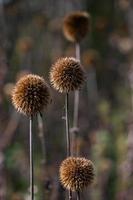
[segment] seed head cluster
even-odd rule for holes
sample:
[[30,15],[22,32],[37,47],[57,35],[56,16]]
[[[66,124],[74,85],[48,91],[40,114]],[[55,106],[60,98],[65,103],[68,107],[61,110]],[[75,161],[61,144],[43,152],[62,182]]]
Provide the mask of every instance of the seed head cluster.
[[50,77],[51,83],[55,89],[62,93],[67,93],[71,91],[78,90],[82,85],[84,81],[84,73],[80,65],[79,61],[74,58],[62,58],[58,60],[57,61],[54,65],[53,65],[50,73]]
[[13,90],[12,95],[12,100],[13,104],[18,111],[28,116],[32,116],[37,114],[37,113],[42,111],[44,107],[48,105],[50,100],[50,95],[48,87],[46,83],[43,78],[37,75],[29,74],[30,75],[26,75],[19,80]]
[[90,30],[90,15],[86,12],[77,11],[65,17],[63,25],[63,31],[65,36],[69,41],[74,42],[80,42],[86,35]]
[[63,161],[60,167],[60,179],[62,184],[66,189],[74,191],[80,191],[87,187],[88,186],[93,182],[94,178],[94,167],[93,163],[89,160],[84,158],[76,157],[69,157]]

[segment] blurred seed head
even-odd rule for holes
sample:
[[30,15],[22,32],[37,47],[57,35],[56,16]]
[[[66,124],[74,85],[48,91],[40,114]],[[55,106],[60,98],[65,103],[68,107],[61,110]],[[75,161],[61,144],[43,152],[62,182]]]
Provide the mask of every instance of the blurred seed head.
[[28,53],[33,47],[33,41],[31,37],[24,37],[19,39],[17,44],[17,48],[19,52],[25,54],[23,53]]
[[87,12],[77,11],[75,12],[74,12],[64,18],[63,29],[64,34],[67,39],[72,42],[80,42],[87,34],[90,30],[90,16]]
[[120,27],[117,31],[118,32],[114,32],[110,35],[109,40],[110,45],[116,48],[123,54],[129,55],[132,52],[133,48],[133,42],[131,37],[129,37],[129,35],[127,33],[127,27],[123,25],[123,26]]
[[44,107],[45,107],[49,104],[50,100],[50,95],[48,87],[44,79],[37,75],[30,74],[21,78],[17,83],[13,90],[12,95],[12,101],[14,106],[19,112],[24,114],[28,116],[32,116],[37,114],[37,113],[42,111]]
[[131,3],[130,4],[130,0],[118,0],[118,4],[121,9],[123,10],[127,10],[129,7]]
[[125,54],[129,54],[129,51],[130,53],[133,49],[133,43],[132,38],[128,37],[120,37],[117,44],[118,45],[118,49],[121,50],[119,51]]
[[62,93],[67,93],[71,91],[78,90],[82,85],[84,81],[84,73],[79,62],[79,61],[74,58],[68,57],[70,58],[62,58],[58,60],[57,61],[52,67],[50,74],[50,77],[51,83],[55,89]]
[[62,163],[60,167],[60,179],[63,186],[67,189],[69,189],[73,191],[78,191],[82,190],[92,184],[92,183],[94,179],[94,167],[93,163],[89,160],[84,158],[76,157],[70,157],[66,159],[65,159]]
[[89,68],[96,65],[100,60],[100,58],[99,54],[96,50],[92,49],[88,50],[83,53],[83,65],[87,68]]

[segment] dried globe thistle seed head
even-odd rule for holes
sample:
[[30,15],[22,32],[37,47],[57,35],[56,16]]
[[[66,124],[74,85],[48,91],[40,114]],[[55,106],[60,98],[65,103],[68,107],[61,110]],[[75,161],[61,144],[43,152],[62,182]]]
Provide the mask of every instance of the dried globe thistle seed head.
[[67,39],[72,42],[80,42],[86,35],[90,30],[90,15],[86,12],[76,11],[69,15],[64,18],[63,29],[64,34]]
[[50,95],[48,87],[44,79],[37,75],[30,74],[21,78],[17,83],[13,90],[12,95],[12,101],[14,106],[19,112],[24,114],[28,116],[32,116],[37,114],[37,113],[42,111],[44,107],[48,105],[50,100]]
[[93,182],[94,178],[94,167],[93,163],[89,160],[84,158],[76,157],[69,157],[63,161],[60,167],[60,179],[63,186],[67,189],[74,191],[80,191],[87,187],[88,186]]
[[71,91],[78,90],[82,85],[84,81],[84,73],[80,65],[79,61],[74,58],[62,58],[58,60],[57,61],[52,67],[50,74],[50,79],[52,84],[55,89],[62,93],[62,92],[67,93]]

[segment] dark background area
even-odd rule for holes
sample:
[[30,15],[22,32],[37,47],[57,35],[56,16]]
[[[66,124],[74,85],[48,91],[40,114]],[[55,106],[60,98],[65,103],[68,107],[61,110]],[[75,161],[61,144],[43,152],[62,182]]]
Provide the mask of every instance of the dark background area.
[[[28,121],[26,117],[21,115],[14,110],[11,101],[11,92],[16,81],[23,75],[30,72],[41,75],[49,82],[49,72],[52,64],[59,58],[63,56],[75,56],[75,45],[66,40],[62,32],[63,17],[75,10],[84,10],[90,13],[92,30],[87,36],[81,44],[81,62],[86,72],[86,82],[80,93],[79,124],[80,130],[80,135],[76,141],[80,155],[89,158],[94,162],[96,169],[96,176],[94,185],[82,194],[82,200],[133,200],[133,125],[132,116],[133,96],[132,92],[133,88],[133,1],[131,0],[56,0],[0,0],[0,200],[29,200],[29,172]],[[35,182],[36,200],[57,200],[65,199],[65,192],[59,183],[58,176],[59,165],[64,158],[66,153],[65,144],[65,138],[64,121],[62,118],[64,115],[64,95],[60,94],[51,88],[53,102],[43,114],[44,120],[44,130],[46,149],[46,164],[42,163],[43,156],[42,152],[41,139],[39,135],[37,120],[34,120],[34,149],[35,171]],[[73,92],[70,95],[70,119],[72,119],[73,107]]]

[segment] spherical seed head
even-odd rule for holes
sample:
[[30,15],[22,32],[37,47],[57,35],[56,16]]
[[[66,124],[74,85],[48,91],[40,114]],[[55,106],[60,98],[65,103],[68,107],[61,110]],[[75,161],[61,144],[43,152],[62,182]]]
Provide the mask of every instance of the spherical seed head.
[[28,116],[32,116],[35,115],[43,110],[43,108],[47,106],[50,100],[50,95],[48,87],[46,83],[43,78],[37,75],[34,75],[30,74],[21,78],[17,83],[13,90],[12,95],[12,101],[14,106],[19,112],[24,114]]
[[69,189],[73,191],[80,191],[87,187],[88,186],[93,182],[94,178],[94,167],[93,163],[89,160],[84,158],[77,157],[70,157],[66,159],[62,162],[62,163],[60,167],[60,179],[63,186],[67,189]]
[[90,30],[90,15],[86,12],[77,11],[65,17],[63,27],[63,31],[65,36],[69,41],[74,42],[80,42],[86,35]]
[[62,93],[62,92],[67,93],[71,91],[78,90],[82,85],[84,81],[84,73],[80,65],[79,61],[74,58],[62,58],[58,60],[57,61],[52,67],[50,74],[50,79],[52,84],[55,89]]

